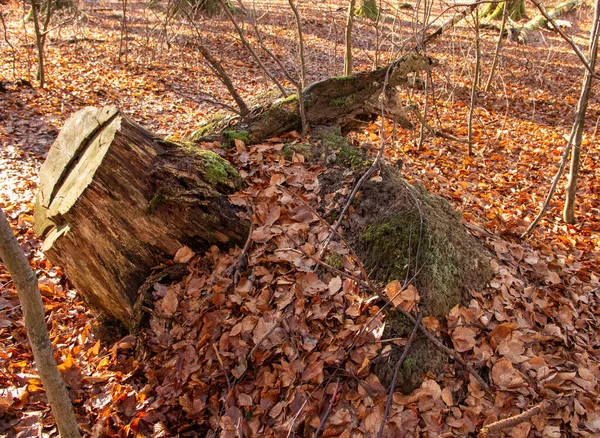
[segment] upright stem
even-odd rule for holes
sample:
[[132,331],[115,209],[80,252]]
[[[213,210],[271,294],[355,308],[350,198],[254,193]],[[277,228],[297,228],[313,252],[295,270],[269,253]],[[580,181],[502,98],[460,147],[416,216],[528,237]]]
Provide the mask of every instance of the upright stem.
[[354,14],[355,4],[355,0],[349,0],[347,15],[347,21],[345,31],[345,50],[344,65],[344,69],[343,76],[350,76],[352,73],[352,65],[353,61],[352,52],[352,31]]
[[40,84],[40,88],[44,88],[45,84],[45,78],[43,48],[43,37],[39,22],[39,6],[36,0],[31,0],[32,10],[32,15],[36,39],[37,55],[38,65],[37,74],[37,78]]
[[298,10],[293,0],[288,0],[289,3],[295,17],[297,27],[299,47],[299,58],[301,70],[300,73],[300,80],[297,87],[298,93],[299,110],[301,118],[302,130],[304,136],[307,132],[308,126],[306,116],[304,97],[302,91],[304,90],[306,82],[306,64],[304,52],[304,45],[301,21]]
[[[426,73],[426,79],[424,91],[425,97],[423,109],[423,120],[427,120],[427,116],[429,99],[429,87],[431,79],[431,73],[429,69]],[[419,139],[418,143],[417,150],[421,150],[423,144],[425,139],[425,123],[421,123],[419,135]]]
[[11,276],[17,292],[23,313],[25,326],[32,350],[35,362],[60,433],[61,438],[79,438],[80,434],[68,391],[57,367],[45,322],[44,308],[38,285],[37,279],[12,231],[4,212],[0,208],[0,257]]
[[502,21],[495,51],[492,64],[488,78],[484,90],[487,94],[494,76],[498,61],[501,44],[506,24],[507,18],[508,13],[506,7],[503,14]]
[[[127,62],[128,43],[127,42],[128,35],[127,34],[127,0],[121,0],[123,16],[121,26],[121,36],[119,44],[119,48],[118,61],[121,62],[121,57],[124,52],[125,54],[125,62]],[[124,51],[123,50],[123,45],[125,46]]]
[[[564,221],[569,224],[574,224],[576,221],[574,212],[581,151],[581,146],[583,135],[585,120],[590,94],[593,77],[589,70],[586,69],[584,76],[582,88],[577,110],[577,117],[573,127],[574,138],[573,149],[571,153],[571,158],[563,217]],[[595,71],[598,47],[600,28],[600,0],[596,0],[595,16],[590,38],[588,60],[591,71]]]
[[473,118],[476,101],[477,90],[479,81],[480,71],[480,48],[479,25],[479,16],[476,9],[474,13],[474,20],[476,35],[475,46],[476,50],[475,71],[474,75],[472,88],[471,93],[471,103],[469,111],[468,122],[468,154],[470,157],[473,155],[472,144],[472,132]]
[[244,34],[237,22],[225,0],[218,0],[222,6],[228,16],[230,20],[233,24],[241,40],[244,45],[248,50],[260,67],[276,86],[284,97],[288,97],[288,94],[276,77],[275,77],[263,62],[257,53],[247,39]]

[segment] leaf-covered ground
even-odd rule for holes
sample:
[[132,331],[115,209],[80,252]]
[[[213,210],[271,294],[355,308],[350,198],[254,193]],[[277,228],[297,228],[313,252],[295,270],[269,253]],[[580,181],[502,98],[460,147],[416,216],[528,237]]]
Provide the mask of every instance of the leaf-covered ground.
[[[46,53],[48,88],[36,89],[33,26],[20,20],[28,12],[15,0],[2,6],[6,37],[0,41],[0,200],[39,279],[59,364],[70,389],[81,426],[92,436],[204,436],[217,430],[220,436],[313,436],[318,428],[323,436],[375,436],[384,417],[387,392],[370,370],[380,348],[407,342],[380,340],[382,322],[371,293],[350,280],[319,270],[312,274],[313,259],[329,230],[310,206],[320,201],[319,167],[308,165],[300,153],[283,158],[284,144],[305,141],[294,134],[249,147],[240,144],[226,155],[249,179],[249,189],[232,197],[237,204],[252,204],[254,228],[248,266],[236,287],[231,270],[241,250],[192,255],[188,276],[179,284],[156,287],[157,306],[145,338],[151,353],[143,363],[135,361],[133,336],[105,346],[92,336],[93,317],[68,284],[61,270],[46,263],[30,227],[39,166],[66,118],[82,106],[113,104],[155,132],[183,137],[216,109],[192,99],[205,91],[228,103],[228,97],[194,50],[195,29],[173,18],[165,29],[163,12],[135,2],[129,9],[127,49],[119,59],[121,11],[118,3],[83,4],[85,13],[51,32]],[[463,436],[476,433],[485,424],[520,413],[545,400],[560,399],[560,409],[545,409],[508,432],[512,437],[600,435],[599,379],[600,229],[600,152],[595,135],[600,113],[598,96],[593,96],[588,113],[579,187],[576,226],[565,226],[560,220],[563,192],[560,188],[544,220],[527,242],[517,238],[540,208],[559,161],[572,122],[583,70],[568,46],[550,30],[534,33],[527,47],[504,41],[498,73],[489,92],[478,93],[473,157],[466,157],[466,144],[430,137],[417,149],[414,132],[395,131],[387,121],[382,128],[388,141],[387,160],[403,160],[403,175],[451,201],[463,214],[464,223],[497,256],[492,265],[497,275],[486,290],[474,291],[470,306],[454,308],[446,320],[426,324],[479,371],[493,389],[488,395],[458,363],[450,362],[441,375],[429,375],[411,395],[394,394],[383,436]],[[26,339],[20,308],[9,276],[0,265],[0,434],[23,437],[57,433]],[[435,127],[464,138],[474,60],[473,29],[467,22],[433,42],[427,53],[441,61],[434,74],[428,119]],[[345,1],[317,5],[299,3],[304,20],[310,81],[341,74]],[[245,98],[256,96],[270,87],[265,76],[244,50],[225,17],[197,18],[204,44],[221,58]],[[257,3],[264,39],[293,73],[297,67],[295,26],[285,2]],[[380,38],[384,60],[413,33],[414,11],[394,12],[388,4]],[[358,19],[355,29],[356,67],[365,70],[372,66],[377,35],[368,19]],[[589,32],[590,10],[584,6],[567,17],[574,26],[565,31],[585,48]],[[370,152],[380,145],[379,121],[352,138]],[[496,33],[482,32],[484,79],[489,71]],[[423,108],[423,94],[417,91],[401,97]],[[343,268],[352,273],[356,268],[349,255]],[[335,251],[349,252],[341,243]]]

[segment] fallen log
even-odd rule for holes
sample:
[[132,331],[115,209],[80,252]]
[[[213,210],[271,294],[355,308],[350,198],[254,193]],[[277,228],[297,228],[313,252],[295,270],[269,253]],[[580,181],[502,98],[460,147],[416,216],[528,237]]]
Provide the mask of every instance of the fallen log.
[[187,246],[196,250],[206,249],[213,245],[230,245],[243,242],[247,234],[247,224],[237,216],[238,209],[229,203],[226,195],[244,187],[244,181],[232,166],[213,152],[166,141],[146,130],[111,107],[100,109],[89,107],[76,113],[66,122],[40,171],[40,186],[35,209],[35,232],[44,239],[42,250],[51,262],[62,266],[73,284],[88,304],[103,315],[129,327],[133,317],[132,310],[138,296],[138,290],[154,267],[172,258],[181,247]]
[[[520,30],[518,34],[518,41],[521,43],[526,44],[530,33],[536,30],[538,30],[548,25],[549,21],[544,15],[539,15],[527,22]],[[548,10],[547,13],[548,17],[553,20],[573,10],[582,4],[580,0],[568,0]]]
[[[305,88],[302,94],[305,104],[307,123],[312,127],[324,125],[339,125],[344,133],[365,122],[374,119],[381,114],[379,100],[384,89],[389,91],[398,86],[411,86],[409,74],[427,70],[436,65],[437,61],[416,52],[409,52],[396,61],[387,66],[372,71],[356,73],[350,76],[333,77],[315,83]],[[284,99],[268,102],[253,108],[250,114],[246,117],[220,115],[204,123],[190,136],[190,140],[195,142],[217,140],[226,142],[236,138],[252,143],[257,143],[267,138],[287,132],[299,129],[301,124],[297,93]],[[410,122],[402,117],[397,109],[388,108],[390,117],[398,120],[405,126],[411,126]]]

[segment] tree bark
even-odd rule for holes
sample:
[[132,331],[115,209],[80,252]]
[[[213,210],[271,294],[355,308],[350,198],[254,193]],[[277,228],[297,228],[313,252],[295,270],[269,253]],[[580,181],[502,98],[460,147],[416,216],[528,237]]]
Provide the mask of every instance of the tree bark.
[[354,16],[355,2],[357,0],[349,0],[347,15],[347,19],[345,31],[345,48],[344,65],[344,69],[343,76],[350,76],[352,73],[353,56],[352,55],[352,32]]
[[526,17],[525,0],[508,0],[503,2],[497,3],[489,3],[482,13],[482,18],[495,19],[501,19],[504,13],[504,10],[507,9],[508,15],[511,19],[516,20],[520,20]]
[[39,373],[61,436],[63,438],[76,438],[80,437],[78,426],[73,410],[70,397],[61,375],[57,367],[52,346],[45,323],[44,308],[38,286],[37,279],[20,247],[10,227],[4,212],[0,208],[0,258],[10,274],[16,289],[23,312],[25,325],[37,368]]
[[[574,211],[581,152],[581,147],[585,122],[585,118],[590,96],[592,81],[592,73],[586,69],[584,76],[581,93],[577,110],[577,116],[573,128],[572,136],[574,137],[573,149],[571,153],[570,171],[569,171],[565,203],[563,214],[564,221],[569,224],[575,224],[576,220]],[[590,38],[588,59],[591,71],[595,71],[598,49],[600,26],[600,0],[596,0],[595,16]]]
[[[351,130],[363,122],[375,119],[381,112],[378,103],[387,77],[388,91],[397,86],[410,86],[408,75],[415,72],[428,70],[437,64],[435,60],[415,52],[410,52],[391,64],[372,71],[355,73],[355,75],[330,78],[314,83],[303,90],[302,95],[306,110],[306,122],[312,127],[323,125],[339,125],[343,131]],[[298,95],[292,95],[287,98],[268,103],[255,109],[244,120],[222,117],[211,120],[198,128],[191,136],[191,141],[220,140],[234,132],[243,134],[250,142],[255,143],[276,135],[301,128],[301,120],[299,112]],[[394,108],[386,107],[390,117],[399,119],[400,123],[406,127],[412,126],[409,121],[402,118]]]
[[377,19],[379,13],[379,9],[377,5],[376,0],[360,0],[360,3],[356,13],[357,16],[364,17],[368,18],[374,21]]
[[[527,43],[528,35],[532,32],[548,25],[548,19],[542,15],[539,15],[526,23],[520,30],[518,34],[518,40],[522,43]],[[551,19],[555,19],[569,12],[577,7],[581,4],[581,0],[568,0],[550,9],[547,14]]]
[[130,328],[133,317],[132,309],[138,298],[138,289],[154,267],[170,259],[183,245],[198,250],[208,249],[212,245],[226,246],[245,241],[248,225],[237,216],[238,210],[227,200],[227,195],[243,187],[244,181],[229,163],[212,152],[165,141],[147,131],[112,108],[97,109],[89,107],[78,112],[67,121],[40,171],[40,189],[36,203],[34,228],[37,234],[45,238],[42,249],[50,261],[63,267],[74,285],[92,308]]

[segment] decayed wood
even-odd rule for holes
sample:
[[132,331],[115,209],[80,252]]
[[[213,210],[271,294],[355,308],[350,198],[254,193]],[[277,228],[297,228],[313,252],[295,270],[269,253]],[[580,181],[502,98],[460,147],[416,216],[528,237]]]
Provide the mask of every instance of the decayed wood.
[[531,32],[538,30],[547,25],[548,25],[548,21],[547,17],[553,20],[573,10],[582,4],[580,0],[568,0],[563,2],[547,11],[547,16],[543,15],[540,15],[527,22],[520,30],[518,34],[518,40],[522,43],[527,43],[528,37]]
[[[305,88],[302,94],[306,110],[306,120],[309,126],[330,125],[340,125],[343,131],[350,129],[360,121],[371,118],[380,113],[378,102],[387,80],[387,90],[400,85],[409,86],[409,74],[427,70],[438,63],[433,59],[416,52],[409,52],[390,65],[371,71],[357,73],[353,75],[329,78],[315,83]],[[301,122],[298,105],[298,96],[294,95],[287,98],[265,104],[253,109],[249,116],[243,119],[236,117],[209,121],[192,134],[191,139],[197,141],[219,138],[227,130],[243,131],[251,142],[259,142],[264,139],[300,128]]]
[[226,195],[242,187],[243,181],[237,172],[224,160],[214,153],[164,141],[122,115],[114,108],[99,109],[90,107],[80,111],[67,121],[40,171],[40,188],[35,210],[35,232],[44,237],[43,250],[50,261],[63,267],[74,285],[91,307],[119,321],[127,327],[132,319],[132,307],[137,298],[138,290],[153,267],[172,257],[184,245],[197,249],[208,248],[211,244],[228,245],[245,241],[248,225],[237,217],[237,209],[229,203]]

